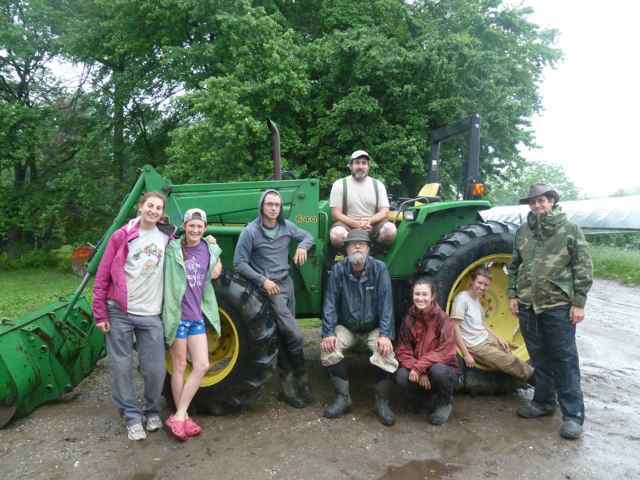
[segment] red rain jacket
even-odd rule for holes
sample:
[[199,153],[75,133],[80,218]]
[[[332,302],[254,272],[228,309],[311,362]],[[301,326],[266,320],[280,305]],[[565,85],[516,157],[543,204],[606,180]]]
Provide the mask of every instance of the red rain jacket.
[[458,371],[454,325],[452,321],[439,305],[435,304],[430,310],[419,310],[412,306],[405,317],[401,326],[395,351],[401,367],[409,370],[414,369],[420,374],[425,374],[430,367],[437,363],[445,364],[453,367],[456,372]]

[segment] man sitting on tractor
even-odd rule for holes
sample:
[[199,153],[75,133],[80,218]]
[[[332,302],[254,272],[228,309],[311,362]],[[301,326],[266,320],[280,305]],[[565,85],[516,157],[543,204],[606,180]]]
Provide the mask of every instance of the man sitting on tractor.
[[484,324],[484,311],[480,301],[491,282],[491,274],[485,267],[478,267],[471,274],[471,283],[468,289],[458,294],[455,298],[450,316],[455,321],[456,339],[459,350],[462,354],[466,367],[471,368],[478,364],[499,370],[515,377],[525,382],[533,382],[532,377],[534,370],[530,365],[517,358],[509,349],[509,344],[503,339],[499,337]]
[[395,419],[389,404],[389,396],[392,383],[391,374],[397,370],[398,363],[393,351],[392,341],[395,335],[392,301],[391,281],[386,265],[381,261],[369,256],[370,240],[366,230],[356,229],[350,231],[345,241],[347,258],[334,265],[330,273],[323,307],[322,324],[321,363],[326,368],[336,391],[336,397],[333,403],[325,409],[324,416],[328,418],[338,418],[350,410],[351,402],[347,372],[344,363],[344,352],[355,344],[357,340],[365,340],[372,354],[369,360],[376,367],[375,408],[377,414],[384,425],[392,425]]
[[313,399],[304,363],[303,337],[295,318],[295,294],[293,282],[289,274],[288,252],[291,240],[299,242],[293,260],[296,265],[303,265],[307,259],[307,251],[315,244],[311,234],[285,219],[282,212],[282,198],[276,190],[268,189],[262,194],[259,204],[259,216],[241,232],[234,254],[234,269],[267,293],[276,317],[280,346],[278,358],[278,367],[282,390],[280,398],[295,408],[302,408],[311,403]]
[[352,175],[336,180],[331,188],[330,203],[334,223],[330,231],[330,241],[334,248],[342,248],[344,241],[351,229],[362,229],[368,232],[371,239],[385,246],[392,244],[396,235],[396,226],[387,220],[389,209],[389,203],[386,188],[381,181],[368,176],[370,156],[365,150],[357,150],[352,154],[348,166]]

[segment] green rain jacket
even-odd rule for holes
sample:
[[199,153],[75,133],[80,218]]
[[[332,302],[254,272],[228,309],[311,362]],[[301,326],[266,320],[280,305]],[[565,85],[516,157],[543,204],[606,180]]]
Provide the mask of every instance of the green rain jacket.
[[[162,317],[164,322],[165,340],[168,345],[173,345],[181,318],[182,300],[186,291],[186,280],[183,256],[180,239],[175,239],[168,244],[165,254],[164,277],[164,297]],[[221,328],[216,297],[211,281],[206,281],[203,291],[203,297],[201,307],[203,314],[219,336]],[[218,245],[208,244],[210,256],[209,267],[205,278],[210,279],[212,270],[220,257],[222,250]]]
[[508,285],[508,298],[518,298],[520,303],[533,308],[535,313],[558,306],[568,304],[583,308],[586,302],[587,294],[592,284],[592,262],[588,244],[580,228],[567,220],[566,215],[556,206],[550,213],[538,216],[530,212],[525,223],[521,225],[516,234],[512,259],[508,267],[509,280]]

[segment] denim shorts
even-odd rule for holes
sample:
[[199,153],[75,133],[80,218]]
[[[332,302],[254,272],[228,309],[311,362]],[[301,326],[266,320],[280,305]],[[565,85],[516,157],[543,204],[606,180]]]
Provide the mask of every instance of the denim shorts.
[[177,330],[176,339],[185,339],[190,336],[205,334],[206,330],[204,320],[181,320]]

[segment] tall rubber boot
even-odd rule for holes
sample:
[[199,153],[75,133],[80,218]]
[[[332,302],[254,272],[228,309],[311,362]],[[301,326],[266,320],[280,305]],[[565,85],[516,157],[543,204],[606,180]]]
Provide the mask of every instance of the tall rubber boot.
[[337,418],[350,411],[351,405],[351,399],[349,391],[349,381],[336,375],[329,370],[329,376],[335,388],[336,393],[336,397],[332,404],[327,407],[324,412],[324,417],[329,418]]
[[295,383],[299,397],[304,401],[305,405],[311,405],[314,401],[314,397],[311,388],[308,375],[306,371],[304,355],[302,350],[298,353],[292,354],[290,357],[295,379]]
[[280,370],[279,374],[280,380],[281,391],[278,398],[295,408],[304,408],[306,405],[303,399],[299,395],[297,390],[295,378],[293,372]]
[[383,425],[390,426],[395,423],[395,416],[390,406],[389,399],[392,382],[390,378],[385,378],[385,379],[378,381],[375,386],[375,411]]

